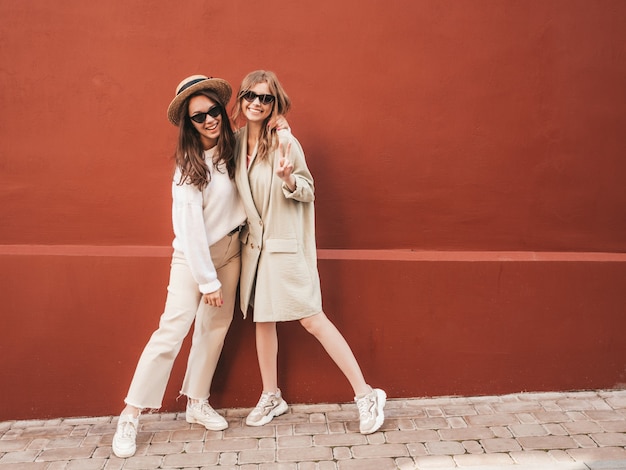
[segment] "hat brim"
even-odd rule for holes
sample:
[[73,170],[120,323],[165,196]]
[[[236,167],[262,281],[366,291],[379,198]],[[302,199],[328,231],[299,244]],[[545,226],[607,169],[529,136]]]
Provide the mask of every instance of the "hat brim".
[[223,106],[227,106],[232,94],[232,89],[229,83],[223,79],[215,78],[208,78],[210,79],[203,80],[187,88],[177,95],[170,104],[167,111],[168,119],[171,123],[177,126],[179,125],[180,108],[188,97],[202,90],[210,90],[215,93]]

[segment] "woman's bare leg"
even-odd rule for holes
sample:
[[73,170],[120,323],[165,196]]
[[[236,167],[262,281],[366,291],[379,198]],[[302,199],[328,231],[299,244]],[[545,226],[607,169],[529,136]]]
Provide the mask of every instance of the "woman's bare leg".
[[355,396],[358,396],[369,393],[371,389],[365,380],[359,365],[349,345],[343,336],[331,321],[327,317],[324,312],[300,320],[300,322],[307,331],[317,338],[331,358],[337,365],[346,377],[353,389]]
[[263,391],[275,393],[278,389],[277,368],[278,340],[275,322],[256,322],[256,345],[258,361],[263,385]]

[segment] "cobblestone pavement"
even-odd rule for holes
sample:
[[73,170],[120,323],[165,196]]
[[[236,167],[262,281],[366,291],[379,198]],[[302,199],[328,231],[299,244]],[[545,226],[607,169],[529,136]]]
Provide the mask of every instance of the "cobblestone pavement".
[[261,428],[247,427],[243,422],[250,409],[222,409],[229,422],[229,429],[219,432],[208,431],[199,425],[189,425],[181,412],[141,415],[137,452],[133,458],[119,459],[112,454],[111,445],[117,417],[75,418],[0,422],[0,470],[26,469],[58,470],[67,469],[205,469],[282,470],[344,470],[431,469],[448,470],[460,468],[487,470],[626,470],[626,390],[560,393],[524,393],[500,396],[411,399],[389,399],[386,408],[386,421],[380,431],[368,436],[358,434],[358,415],[354,404],[291,405],[288,413]]

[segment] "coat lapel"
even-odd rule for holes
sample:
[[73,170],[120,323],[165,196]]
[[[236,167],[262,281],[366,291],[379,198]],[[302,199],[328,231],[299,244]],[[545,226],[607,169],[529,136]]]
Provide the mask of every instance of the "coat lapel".
[[[259,219],[260,215],[256,210],[250,187],[250,182],[248,177],[247,154],[247,127],[244,127],[239,134],[239,151],[237,161],[236,179],[241,199],[247,212],[253,211]],[[255,153],[253,156],[252,161],[254,161],[256,150],[255,148]]]

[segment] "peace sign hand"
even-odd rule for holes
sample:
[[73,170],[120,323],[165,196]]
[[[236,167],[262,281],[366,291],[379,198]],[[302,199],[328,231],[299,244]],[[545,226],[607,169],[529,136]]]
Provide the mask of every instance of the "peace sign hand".
[[285,156],[290,153],[291,143],[288,143],[287,146],[286,153],[284,148],[282,142],[278,147],[279,157],[278,164],[276,170],[276,175],[281,178],[291,192],[293,192],[296,188],[296,181],[293,172],[294,168],[293,163]]

